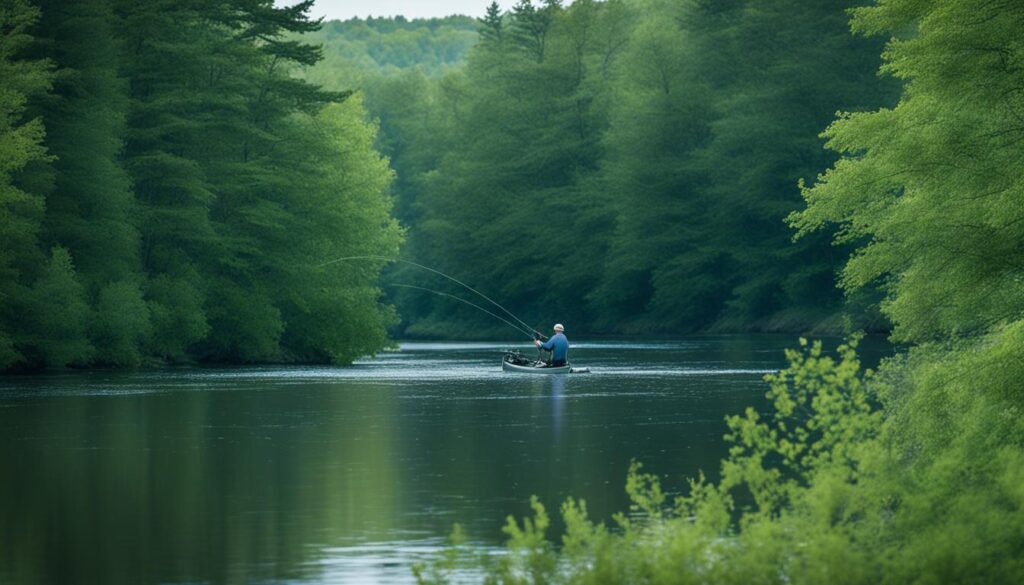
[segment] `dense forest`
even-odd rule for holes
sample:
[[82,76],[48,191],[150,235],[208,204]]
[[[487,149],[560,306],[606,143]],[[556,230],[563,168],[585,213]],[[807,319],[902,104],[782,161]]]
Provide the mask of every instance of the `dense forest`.
[[381,263],[323,267],[324,260],[350,254],[396,255],[402,234],[390,215],[392,170],[374,148],[376,128],[368,119],[359,98],[296,79],[291,72],[321,60],[321,48],[289,37],[320,27],[306,16],[312,1],[278,9],[268,0],[173,2],[10,0],[0,4],[0,282],[0,369],[96,365],[129,366],[149,361],[332,361],[343,363],[384,347],[393,312],[380,304],[376,278]]
[[[609,182],[630,180],[653,197],[661,185],[684,185],[702,197],[692,209],[666,198],[631,207],[629,222],[618,221],[609,254],[641,242],[633,225],[668,245],[693,234],[669,229],[695,213],[729,202],[740,234],[730,247],[715,238],[714,214],[706,216],[708,253],[724,253],[745,270],[705,282],[732,286],[723,314],[753,310],[763,286],[796,293],[791,302],[816,298],[810,283],[832,263],[815,243],[825,235],[836,243],[842,289],[851,296],[880,290],[880,309],[893,325],[892,338],[908,348],[873,371],[862,369],[853,340],[833,354],[808,341],[788,353],[789,367],[767,377],[770,412],[747,411],[727,419],[730,454],[709,476],[694,478],[685,494],[667,494],[660,479],[671,470],[633,466],[626,485],[634,507],[609,524],[588,518],[586,503],[569,498],[560,507],[565,533],[551,535],[551,518],[541,501],[523,522],[508,518],[508,554],[492,556],[485,566],[496,583],[1021,583],[1024,552],[1024,394],[1024,165],[1024,5],[980,0],[882,0],[851,10],[853,41],[840,39],[846,15],[827,16],[833,2],[679,2],[687,17],[653,19],[651,35],[637,33],[624,53],[638,52],[628,74],[637,76],[625,114],[611,107],[608,136],[639,134],[614,153],[615,165],[597,166]],[[826,128],[827,149],[838,159],[801,187],[804,203],[789,213],[782,182],[772,191],[769,170],[789,169],[793,181],[825,159],[811,151],[817,134],[809,115],[826,100],[863,106],[872,90],[865,37],[884,39],[882,74],[900,83],[899,101],[867,111],[843,110]],[[454,547],[435,563],[419,567],[420,582],[443,582],[462,568],[465,547]],[[670,101],[673,76],[704,66],[707,97]],[[658,58],[657,46],[697,49],[710,41],[723,63]],[[787,254],[769,246],[787,236],[755,221],[784,213],[798,240]],[[645,142],[655,129],[641,123],[656,111],[664,123],[664,141]],[[769,72],[755,86],[735,89],[726,101],[716,98],[717,90]],[[713,109],[710,125],[688,126],[686,112]],[[469,70],[508,56],[500,53],[475,55]],[[716,79],[714,72],[750,63],[742,76]],[[710,178],[702,160],[712,155],[722,175]],[[641,166],[639,156],[657,162],[663,153],[674,165]],[[732,43],[755,43],[735,62]],[[453,187],[471,184],[468,164]],[[740,185],[763,189],[755,200]],[[680,253],[677,269],[694,270]],[[553,37],[544,54],[559,54]],[[635,122],[616,127],[617,115]],[[747,30],[737,38],[723,32]]]
[[881,40],[848,35],[845,7],[835,2],[719,3],[626,0],[520,3],[508,14],[493,5],[484,19],[309,21],[310,1],[285,9],[257,0],[167,6],[94,0],[89,2],[11,2],[4,15],[5,110],[1,271],[0,368],[138,364],[148,361],[348,361],[385,345],[387,327],[393,336],[510,336],[514,333],[481,312],[414,287],[449,290],[431,274],[400,265],[375,279],[384,262],[320,266],[327,259],[349,255],[397,256],[403,225],[408,234],[402,256],[463,278],[539,327],[554,319],[567,323],[573,333],[678,333],[695,330],[828,330],[888,327],[877,309],[883,297],[869,286],[844,298],[834,284],[854,239],[835,247],[824,232],[793,240],[784,219],[801,205],[798,181],[811,181],[835,160],[817,135],[837,110],[864,111],[895,102],[898,84],[877,74]]
[[[403,255],[463,278],[539,326],[558,319],[580,333],[676,333],[695,330],[841,330],[845,313],[857,327],[885,328],[873,291],[857,292],[845,301],[835,285],[850,246],[833,246],[826,234],[811,234],[794,243],[784,218],[802,205],[798,181],[811,181],[835,160],[818,136],[837,111],[864,111],[895,103],[899,84],[878,74],[882,40],[849,35],[846,9],[855,3],[828,0],[781,2],[575,1],[569,6],[550,0],[541,3],[521,2],[507,15],[492,5],[463,67],[443,73],[432,67],[396,68],[325,60],[305,74],[335,90],[345,89],[355,67],[371,113],[382,121],[380,146],[396,170],[396,215],[410,231]],[[391,291],[405,325],[397,333],[407,336],[515,335],[481,313],[425,291],[404,288]],[[322,36],[327,54],[343,52],[381,22],[363,24],[329,23],[325,29],[346,31],[340,36]],[[401,37],[383,36],[379,50],[395,63],[438,51],[411,50]],[[437,289],[444,283],[418,270],[398,269],[386,280]]]

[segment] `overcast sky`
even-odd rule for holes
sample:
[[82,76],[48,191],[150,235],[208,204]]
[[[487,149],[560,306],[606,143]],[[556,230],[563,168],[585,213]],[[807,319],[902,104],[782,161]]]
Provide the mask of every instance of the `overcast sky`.
[[[348,19],[352,17],[383,16],[403,15],[408,18],[440,17],[455,14],[462,14],[481,17],[491,0],[317,0],[311,13],[315,17],[324,16],[328,19]],[[516,2],[512,0],[499,0],[499,5],[508,10]],[[278,6],[295,4],[296,0],[274,0]]]

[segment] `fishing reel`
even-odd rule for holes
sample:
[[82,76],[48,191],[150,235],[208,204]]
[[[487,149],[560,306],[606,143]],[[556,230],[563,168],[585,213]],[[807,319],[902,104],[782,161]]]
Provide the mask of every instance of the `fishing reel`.
[[540,341],[544,341],[547,340],[547,337],[543,335],[539,332],[534,330],[533,335],[534,340]]
[[523,355],[517,350],[509,350],[506,354],[504,359],[507,362],[514,365],[519,365],[523,366],[532,364],[533,362],[529,359]]

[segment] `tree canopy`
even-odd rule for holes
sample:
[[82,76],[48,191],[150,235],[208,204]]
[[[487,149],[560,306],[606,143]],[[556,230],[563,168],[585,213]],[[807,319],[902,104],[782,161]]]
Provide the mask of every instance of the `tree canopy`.
[[[816,136],[837,110],[865,110],[894,103],[897,83],[877,76],[881,41],[849,35],[846,10],[854,2],[699,2],[579,0],[570,4],[521,0],[506,14],[493,4],[480,21],[478,41],[466,54],[464,67],[439,74],[410,67],[398,73],[368,75],[365,90],[369,110],[382,121],[381,147],[396,169],[396,213],[410,231],[404,255],[464,278],[504,302],[530,322],[565,321],[577,334],[639,332],[672,333],[706,329],[733,330],[840,329],[844,312],[863,325],[877,321],[877,297],[865,292],[846,305],[834,285],[847,250],[833,248],[825,235],[811,235],[794,244],[784,219],[801,205],[798,180],[811,180],[834,160]],[[502,335],[488,317],[419,290],[394,292],[406,335]],[[345,70],[326,60],[306,74],[311,79],[326,79]],[[427,287],[439,283],[401,269],[393,278]],[[328,38],[326,52],[348,45]]]

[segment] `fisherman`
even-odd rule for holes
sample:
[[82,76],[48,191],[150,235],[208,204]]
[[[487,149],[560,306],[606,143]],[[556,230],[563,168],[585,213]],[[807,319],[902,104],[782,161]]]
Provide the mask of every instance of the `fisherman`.
[[535,346],[547,351],[551,351],[551,360],[547,363],[551,367],[559,367],[567,365],[567,357],[569,349],[569,343],[564,333],[564,329],[563,325],[559,323],[554,325],[553,329],[555,333],[547,342],[543,343],[538,339],[534,339]]

